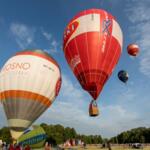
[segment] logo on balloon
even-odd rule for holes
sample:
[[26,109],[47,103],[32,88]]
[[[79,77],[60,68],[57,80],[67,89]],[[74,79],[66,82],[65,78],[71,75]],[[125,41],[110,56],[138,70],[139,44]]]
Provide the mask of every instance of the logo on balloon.
[[104,54],[106,43],[107,35],[110,35],[110,28],[112,25],[112,20],[106,19],[107,20],[103,20],[103,27],[102,32],[104,33],[104,37],[102,43],[102,51]]
[[20,70],[28,70],[30,67],[31,66],[30,63],[26,62],[22,63],[14,62],[12,63],[6,64],[2,70],[3,71],[8,71],[17,69]]
[[79,22],[75,21],[69,24],[64,32],[64,45],[66,43],[71,36],[76,30],[79,24]]
[[110,28],[112,24],[112,20],[111,20],[107,19],[109,20],[103,20],[103,33],[108,33],[106,34],[110,35]]
[[81,63],[81,61],[79,55],[75,55],[75,56],[72,60],[71,58],[71,63],[70,64],[73,71],[75,67],[80,63]]

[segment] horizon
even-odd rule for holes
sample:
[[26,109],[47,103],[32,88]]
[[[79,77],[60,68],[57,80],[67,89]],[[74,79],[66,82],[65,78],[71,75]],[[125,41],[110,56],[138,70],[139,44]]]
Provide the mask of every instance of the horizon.
[[[25,130],[23,134],[27,132],[27,134],[29,130],[30,131],[34,130],[34,126],[41,126],[42,124],[46,124],[48,126],[55,126],[59,125],[65,128],[67,128],[74,129],[78,135],[83,135],[88,136],[92,135],[94,136],[98,135],[96,136],[101,136],[103,140],[104,139],[106,138],[107,140],[107,137],[104,137],[100,134],[81,134],[78,132],[77,132],[75,128],[68,126],[64,126],[61,124],[49,124],[42,122],[39,124],[35,124],[33,123],[29,128]],[[146,127],[142,126],[144,127],[140,126],[142,127],[138,127],[130,129],[123,131],[122,131],[116,135],[113,136],[108,138],[109,139],[114,138],[112,137],[116,137],[122,133],[130,131],[129,132],[133,131],[132,130],[144,128],[147,129],[149,129],[150,127]],[[0,130],[6,127],[6,128],[10,128],[8,126],[4,126],[0,128]]]

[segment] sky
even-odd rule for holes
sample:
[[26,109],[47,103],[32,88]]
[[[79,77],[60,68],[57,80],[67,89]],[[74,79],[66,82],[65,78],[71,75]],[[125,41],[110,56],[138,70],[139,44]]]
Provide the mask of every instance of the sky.
[[[76,129],[77,133],[89,135],[90,134],[100,134],[104,137],[111,137],[116,135],[123,131],[142,126],[150,127],[150,71],[150,33],[150,0],[72,0],[24,0],[0,0],[0,69],[8,59],[17,52],[26,49],[41,49],[46,51],[52,55],[59,64],[62,72],[62,86],[59,95],[49,109],[43,113],[35,123],[38,124],[44,122],[48,124],[61,124],[66,127],[68,126]],[[88,106],[91,99],[90,95],[85,91],[81,87],[68,65],[65,59],[62,49],[62,39],[64,30],[69,21],[71,20],[74,15],[81,11],[90,8],[95,8],[104,9],[115,16],[122,29],[124,38],[123,43],[123,51],[119,62],[110,78],[105,85],[98,99],[98,103],[100,110],[100,115],[95,118],[90,118],[88,114]],[[140,53],[138,57],[133,58],[128,55],[126,51],[126,46],[131,43],[137,43],[140,48]],[[126,70],[129,74],[129,80],[126,85],[120,82],[117,77],[118,70]],[[6,118],[1,104],[0,109],[0,127],[6,126],[7,124]]]

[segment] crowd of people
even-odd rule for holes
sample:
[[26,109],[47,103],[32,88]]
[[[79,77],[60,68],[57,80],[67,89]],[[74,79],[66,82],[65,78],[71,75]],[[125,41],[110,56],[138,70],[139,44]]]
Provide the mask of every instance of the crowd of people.
[[[1,144],[0,149],[1,150],[32,150],[32,148],[28,145],[24,146],[17,144],[6,144],[5,142]],[[44,148],[44,150],[52,150],[51,145],[52,144],[50,144],[47,142],[46,141]]]
[[79,139],[69,139],[64,143],[63,147],[68,147],[77,146],[81,146],[86,147],[86,143],[83,141]]
[[28,145],[24,146],[24,147],[18,144],[9,144],[3,143],[1,146],[1,150],[31,150],[30,146]]

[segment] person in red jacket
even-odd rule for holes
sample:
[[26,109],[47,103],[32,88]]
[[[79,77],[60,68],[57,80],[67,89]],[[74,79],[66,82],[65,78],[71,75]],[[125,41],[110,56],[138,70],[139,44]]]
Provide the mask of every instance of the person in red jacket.
[[15,149],[13,145],[14,144],[10,144],[8,150],[15,150]]
[[20,144],[19,146],[18,144],[14,150],[21,150]]
[[50,145],[47,141],[45,144],[45,149],[43,150],[52,150],[51,147],[51,143]]
[[24,150],[31,150],[30,146],[28,145],[27,145]]

